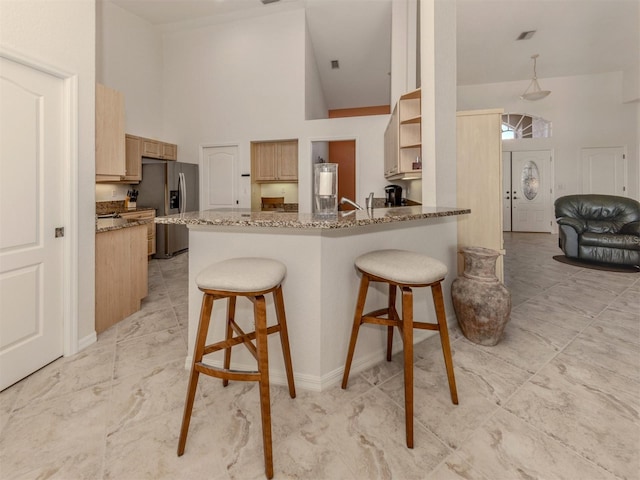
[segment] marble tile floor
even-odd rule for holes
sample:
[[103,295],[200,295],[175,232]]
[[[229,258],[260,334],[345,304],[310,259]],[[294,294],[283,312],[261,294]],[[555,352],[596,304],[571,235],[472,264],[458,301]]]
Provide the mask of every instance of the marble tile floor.
[[[468,479],[489,480],[532,479],[640,479],[640,274],[612,273],[573,267],[555,262],[551,257],[559,252],[554,234],[505,234],[505,280],[512,293],[513,311],[503,339],[496,347],[481,347],[466,340],[455,325],[451,327],[452,347],[460,404],[451,405],[438,337],[432,337],[415,346],[415,449],[405,448],[401,358],[385,362],[351,378],[346,392],[337,387],[321,393],[298,391],[297,399],[290,399],[284,387],[272,386],[272,413],[275,479]],[[201,381],[184,457],[175,454],[186,386],[187,254],[170,260],[150,262],[150,293],[141,310],[99,336],[98,342],[73,357],[59,359],[0,394],[0,479],[264,479],[258,392],[255,384],[233,383],[227,388],[208,378]]]

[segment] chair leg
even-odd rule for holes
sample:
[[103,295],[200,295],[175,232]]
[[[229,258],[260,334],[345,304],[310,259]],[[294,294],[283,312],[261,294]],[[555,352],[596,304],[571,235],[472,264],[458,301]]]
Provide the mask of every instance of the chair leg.
[[193,356],[190,376],[185,403],[177,453],[178,456],[182,456],[185,450],[186,442],[199,376],[199,371],[196,370],[196,364],[202,361],[204,348],[205,347],[212,309],[213,303],[213,296],[204,293],[201,309],[201,313]]
[[266,315],[266,308],[264,296],[260,295],[255,297],[254,307],[257,357],[258,363],[258,369],[260,373],[260,379],[259,383],[262,425],[265,468],[266,477],[270,480],[273,476],[273,466],[272,443],[271,426],[270,403],[269,380],[268,351]]
[[362,322],[362,316],[366,299],[369,283],[369,277],[363,272],[360,284],[359,292],[354,315],[354,320],[352,330],[342,382],[342,390],[347,388],[348,379],[353,357],[359,329]]
[[282,288],[279,285],[273,294],[276,308],[277,321],[280,326],[280,338],[289,388],[290,397],[295,399],[296,395],[290,350],[288,332]]
[[453,367],[446,317],[443,299],[442,288],[441,283],[439,282],[431,286],[439,329],[440,337],[449,384],[452,403],[458,405],[458,400],[457,391]]
[[[227,312],[226,333],[226,340],[230,340],[233,336],[233,330],[231,324],[235,317],[236,296],[232,296],[228,298]],[[230,367],[231,356],[232,348],[227,346],[224,353],[224,369],[228,370]],[[223,379],[223,386],[226,387],[229,383],[229,379]]]
[[[392,284],[389,284],[388,289],[388,314],[387,316],[389,320],[398,320],[393,313],[395,308],[396,296],[396,286]],[[393,336],[394,326],[387,326],[387,361],[392,361],[392,354]]]
[[413,407],[414,403],[413,396],[413,297],[411,288],[407,287],[402,287],[402,324],[404,359],[404,376],[405,398],[406,441],[408,448],[413,448],[414,441],[413,428]]

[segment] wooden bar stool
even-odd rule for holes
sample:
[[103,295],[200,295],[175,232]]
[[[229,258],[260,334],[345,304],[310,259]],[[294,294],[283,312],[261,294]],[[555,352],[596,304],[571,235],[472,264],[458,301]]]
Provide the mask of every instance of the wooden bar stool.
[[[362,275],[354,317],[354,322],[345,367],[342,385],[343,390],[347,388],[348,379],[360,325],[366,323],[387,326],[387,361],[391,360],[393,333],[393,327],[397,327],[402,335],[404,350],[404,372],[406,435],[407,446],[413,449],[413,328],[439,331],[452,402],[457,405],[458,401],[447,327],[441,283],[448,272],[445,264],[425,255],[404,250],[378,250],[359,256],[355,261],[355,265]],[[417,287],[431,287],[437,320],[437,324],[413,321],[413,296],[412,289]],[[388,284],[388,307],[363,314],[366,297],[370,282],[382,282]],[[400,287],[402,294],[402,319],[395,308],[396,299],[396,287]]]
[[[273,469],[267,336],[280,331],[280,336],[290,396],[296,398],[283,297],[281,284],[286,274],[286,268],[280,261],[264,258],[234,258],[211,265],[201,272],[196,279],[197,287],[204,292],[198,328],[177,453],[180,457],[184,452],[198,380],[200,373],[222,379],[224,387],[228,385],[229,380],[259,382],[265,468],[267,478],[273,478]],[[214,300],[227,299],[226,339],[212,344],[206,344],[208,330]],[[236,297],[246,297],[254,304],[255,331],[245,333],[235,321]],[[231,348],[240,345],[245,345],[257,361],[257,371],[246,371],[230,370]],[[277,325],[267,327],[265,297],[267,293],[273,293],[277,317]],[[202,362],[203,356],[224,349],[224,368],[215,367]]]

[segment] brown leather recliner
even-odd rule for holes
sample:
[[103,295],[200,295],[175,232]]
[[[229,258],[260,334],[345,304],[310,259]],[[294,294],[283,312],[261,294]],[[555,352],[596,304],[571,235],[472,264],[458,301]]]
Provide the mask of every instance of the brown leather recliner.
[[558,198],[555,202],[555,214],[559,229],[559,245],[567,257],[601,263],[631,265],[640,268],[640,203],[632,198],[595,194],[571,195]]

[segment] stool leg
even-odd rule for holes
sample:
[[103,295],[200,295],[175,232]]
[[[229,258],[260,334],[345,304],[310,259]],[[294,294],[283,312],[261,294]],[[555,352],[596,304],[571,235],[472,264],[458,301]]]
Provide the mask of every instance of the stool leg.
[[446,317],[442,291],[442,287],[440,282],[431,286],[432,293],[439,329],[440,337],[449,384],[452,403],[458,405],[458,400],[457,391],[453,367]]
[[[233,336],[233,330],[231,324],[235,317],[236,296],[230,296],[228,299],[227,311],[226,334],[226,340],[230,340]],[[230,366],[232,347],[226,347],[224,355],[224,369],[228,370]],[[229,379],[223,379],[223,386],[226,387],[229,383]]]
[[290,397],[295,399],[296,395],[291,358],[288,333],[282,288],[280,285],[273,293],[276,309],[277,320],[280,327],[280,338],[289,388]]
[[259,383],[264,452],[265,470],[266,477],[270,479],[273,477],[273,468],[272,445],[270,405],[269,378],[267,333],[266,316],[266,308],[264,296],[260,295],[255,297],[254,308],[256,335],[256,343],[258,366],[260,377]]
[[[392,284],[388,284],[388,314],[387,316],[389,320],[398,320],[393,313],[395,311],[396,293],[396,286]],[[392,352],[393,336],[394,326],[387,326],[387,361],[392,361]]]
[[199,375],[199,372],[196,368],[196,364],[202,361],[204,348],[206,344],[208,330],[213,303],[213,296],[204,293],[201,309],[201,312],[197,334],[194,351],[190,376],[185,403],[177,453],[178,456],[182,456],[185,450],[186,440],[190,422]]
[[353,357],[359,329],[362,322],[362,317],[369,284],[369,277],[363,272],[360,284],[359,292],[354,315],[354,320],[352,330],[343,377],[342,386],[342,390],[347,388],[348,379]]
[[413,406],[414,402],[413,397],[413,297],[411,288],[407,287],[402,287],[402,314],[403,318],[402,325],[404,356],[404,376],[405,398],[406,439],[408,449],[413,447]]

